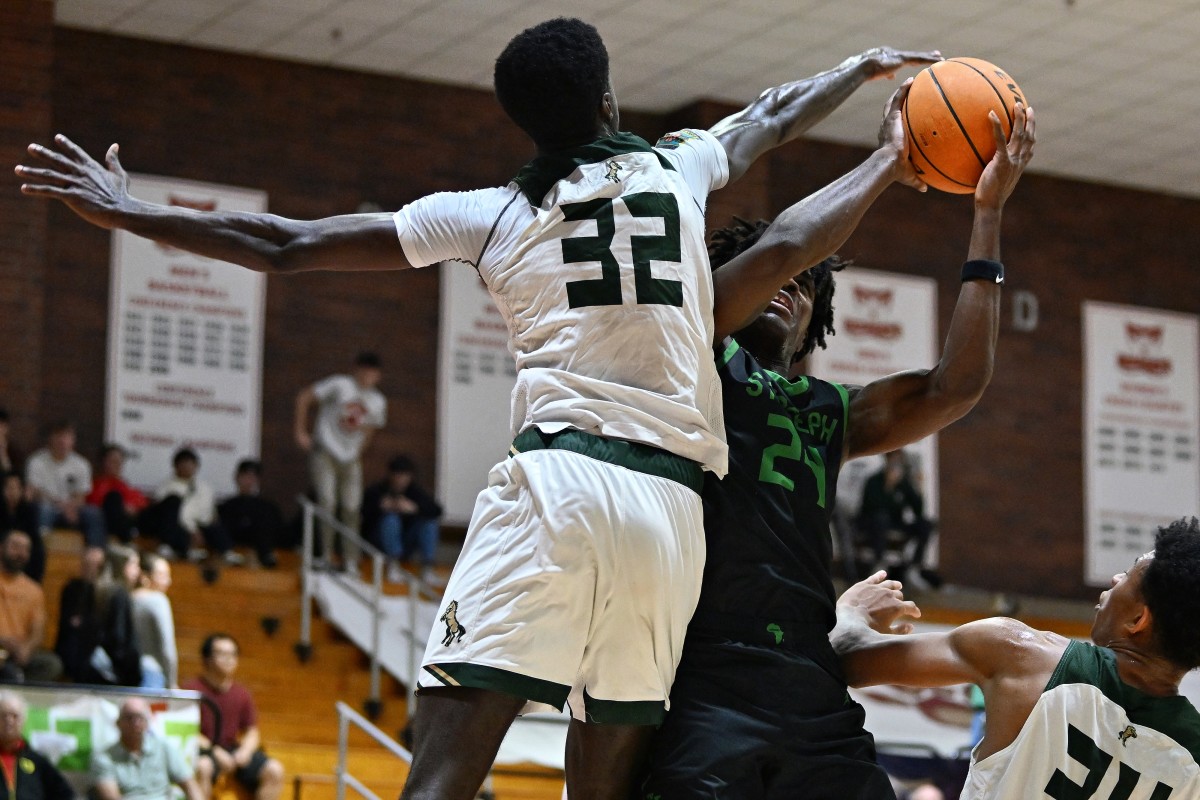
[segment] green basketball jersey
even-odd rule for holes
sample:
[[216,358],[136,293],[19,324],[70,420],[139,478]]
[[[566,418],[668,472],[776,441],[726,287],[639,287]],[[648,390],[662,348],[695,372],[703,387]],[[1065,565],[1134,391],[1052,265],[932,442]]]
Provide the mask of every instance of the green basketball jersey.
[[1152,697],[1121,681],[1113,651],[1081,642],[1070,642],[1059,665],[1013,744],[973,765],[961,800],[1092,800],[1197,800],[1200,796],[1200,715],[1185,696]]

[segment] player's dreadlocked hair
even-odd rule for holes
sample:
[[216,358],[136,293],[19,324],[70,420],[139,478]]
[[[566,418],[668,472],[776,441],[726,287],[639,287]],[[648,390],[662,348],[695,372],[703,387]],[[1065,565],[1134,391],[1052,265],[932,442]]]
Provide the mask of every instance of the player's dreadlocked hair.
[[597,112],[605,92],[609,90],[609,62],[607,50],[596,28],[580,19],[560,18],[546,21],[525,30],[511,40],[495,62],[494,83],[497,98],[506,112],[534,141],[542,149],[553,150],[590,141],[595,135]]
[[1178,666],[1189,670],[1200,667],[1200,523],[1195,517],[1182,518],[1159,530],[1156,535],[1154,556],[1143,574],[1141,591],[1152,616],[1156,641],[1164,656]]
[[[833,300],[836,285],[832,274],[851,264],[833,255],[811,268],[815,287],[812,316],[802,344],[792,360],[798,362],[818,347],[825,349],[825,335],[835,335]],[[711,266],[714,270],[751,247],[769,226],[768,221],[760,220],[752,223],[735,216],[733,225],[713,231],[708,248]]]

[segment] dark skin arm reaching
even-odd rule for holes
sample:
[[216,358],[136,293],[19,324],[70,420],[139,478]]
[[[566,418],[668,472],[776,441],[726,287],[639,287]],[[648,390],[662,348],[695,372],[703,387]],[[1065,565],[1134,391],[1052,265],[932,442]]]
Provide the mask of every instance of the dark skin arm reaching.
[[[852,392],[846,440],[846,459],[898,449],[938,431],[965,415],[978,401],[990,381],[999,327],[1000,285],[983,279],[963,282],[939,363],[930,369],[910,371],[883,378]],[[976,190],[974,222],[967,258],[1000,261],[1000,233],[1002,209],[1032,156],[1035,139],[1034,110],[1017,106],[1012,134],[1006,143],[999,120],[992,114],[993,133],[997,146],[996,154],[985,169]]]
[[826,117],[866,81],[882,78],[892,78],[897,70],[907,66],[924,66],[943,59],[938,51],[901,51],[888,47],[876,47],[850,58],[828,71],[766,90],[750,105],[720,122],[710,130],[724,146],[729,159],[730,183],[740,177],[756,159],[769,150],[796,138]]
[[916,174],[909,160],[901,109],[911,81],[906,81],[888,100],[879,134],[880,146],[866,161],[839,179],[782,212],[754,245],[713,272],[715,300],[714,311],[716,342],[745,327],[759,315],[785,282],[829,256],[848,239],[869,207],[888,186],[898,181],[923,191],[925,187]]
[[109,147],[103,166],[65,136],[55,136],[55,150],[32,143],[27,150],[37,166],[18,165],[14,172],[24,181],[20,189],[25,195],[59,200],[85,220],[102,228],[123,230],[163,244],[265,273],[319,270],[394,270],[408,267],[390,215],[385,213],[345,215],[310,221],[293,220],[266,213],[205,212],[144,202],[129,195],[127,176],[119,161],[117,144]]

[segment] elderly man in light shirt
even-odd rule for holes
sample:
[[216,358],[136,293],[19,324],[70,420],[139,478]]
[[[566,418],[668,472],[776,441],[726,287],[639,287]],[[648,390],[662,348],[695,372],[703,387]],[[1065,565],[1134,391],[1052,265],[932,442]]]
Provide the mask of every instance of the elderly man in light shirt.
[[178,785],[184,792],[187,800],[203,800],[203,795],[195,778],[194,773],[174,746],[150,730],[150,708],[143,698],[129,698],[122,704],[116,724],[120,734],[118,742],[93,756],[92,771],[95,796],[100,800],[171,800],[173,786]]

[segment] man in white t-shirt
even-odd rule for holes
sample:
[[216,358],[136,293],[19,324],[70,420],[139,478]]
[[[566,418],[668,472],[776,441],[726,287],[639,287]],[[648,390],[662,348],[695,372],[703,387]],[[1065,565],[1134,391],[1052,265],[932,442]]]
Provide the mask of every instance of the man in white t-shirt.
[[[479,271],[508,325],[519,377],[512,399],[512,456],[494,467],[473,515],[464,550],[447,588],[445,606],[428,644],[414,729],[415,757],[403,798],[473,798],[509,726],[527,703],[570,707],[575,717],[568,733],[567,782],[575,800],[625,797],[655,724],[662,718],[688,619],[695,605],[704,558],[699,489],[703,469],[721,476],[726,470],[720,391],[710,349],[714,342],[714,279],[750,299],[720,312],[743,321],[756,316],[787,279],[829,254],[806,252],[803,264],[793,259],[796,236],[831,252],[849,232],[818,236],[814,228],[857,220],[863,208],[841,215],[786,216],[753,257],[728,264],[723,276],[710,276],[704,242],[703,211],[707,193],[740,176],[761,153],[797,137],[867,81],[941,56],[873,49],[819,75],[772,89],[710,131],[686,130],[664,136],[656,147],[620,131],[616,98],[609,81],[608,54],[595,28],[581,21],[561,18],[536,25],[514,38],[496,63],[495,86],[504,111],[531,137],[539,153],[507,187],[425,197],[394,214],[359,214],[308,222],[261,214],[184,212],[132,199],[114,145],[102,166],[63,136],[54,151],[33,144],[29,153],[47,167],[17,167],[27,195],[60,199],[86,220],[261,271],[388,270],[462,260]],[[899,177],[904,145],[875,164],[872,193]],[[830,207],[861,191],[853,178],[835,190]]]
[[[379,355],[363,351],[356,358],[350,375],[339,374],[330,376],[299,391],[295,405],[295,440],[300,448],[309,453],[310,475],[318,504],[331,515],[335,515],[353,531],[358,532],[363,488],[361,457],[375,431],[385,425],[387,405],[384,395],[376,388],[382,375]],[[319,528],[322,542],[322,557],[327,564],[333,561],[337,537],[333,527],[321,524]],[[341,539],[343,564],[353,569],[358,562],[359,550],[357,543],[349,539]],[[316,417],[312,434],[308,429],[310,413],[315,405]]]
[[87,504],[84,499],[92,487],[92,471],[90,463],[75,451],[76,436],[74,427],[69,421],[59,421],[49,428],[47,445],[31,455],[26,464],[26,484],[38,506],[41,531],[30,531],[30,536],[39,535],[52,528],[59,527],[78,529],[83,533],[85,544],[90,547],[103,547],[106,543],[106,534],[103,516],[99,508]]

